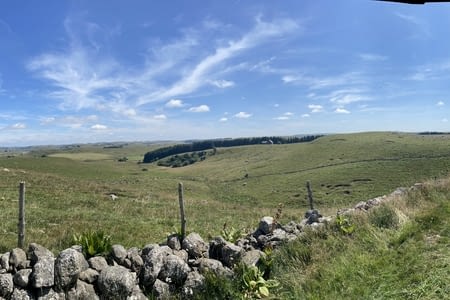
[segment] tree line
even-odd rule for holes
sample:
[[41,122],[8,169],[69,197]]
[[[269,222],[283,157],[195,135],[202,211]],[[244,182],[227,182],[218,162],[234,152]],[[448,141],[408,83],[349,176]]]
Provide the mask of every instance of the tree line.
[[189,143],[177,144],[176,145],[159,148],[149,152],[144,155],[143,163],[151,163],[170,156],[189,152],[200,151],[225,147],[243,146],[247,145],[266,144],[287,144],[309,142],[321,137],[323,135],[306,135],[308,136],[297,137],[299,136],[279,137],[275,136],[269,137],[255,137],[228,139],[216,139],[197,141]]

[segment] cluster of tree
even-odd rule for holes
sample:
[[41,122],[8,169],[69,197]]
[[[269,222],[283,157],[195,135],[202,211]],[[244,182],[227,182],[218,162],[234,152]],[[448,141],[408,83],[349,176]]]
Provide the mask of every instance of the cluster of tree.
[[450,133],[448,132],[439,132],[433,131],[430,131],[426,132],[419,132],[419,135],[449,135]]
[[306,142],[313,141],[322,135],[309,135],[300,137],[295,136],[287,137],[256,137],[229,139],[218,139],[198,141],[159,148],[155,150],[148,152],[144,155],[143,163],[151,163],[170,156],[190,152],[203,151],[211,149],[215,149],[221,147],[229,147],[260,144],[286,144]]
[[160,166],[173,167],[173,168],[186,166],[192,164],[193,164],[199,161],[203,161],[206,157],[207,153],[206,151],[199,151],[195,152],[185,153],[181,155],[177,154],[164,159],[159,160],[157,164]]

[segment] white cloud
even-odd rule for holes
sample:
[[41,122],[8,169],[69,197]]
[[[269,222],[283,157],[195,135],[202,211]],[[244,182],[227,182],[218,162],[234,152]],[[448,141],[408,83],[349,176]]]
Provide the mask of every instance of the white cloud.
[[[334,87],[354,85],[362,84],[366,82],[366,78],[361,73],[357,72],[350,72],[346,73],[333,76],[311,76],[303,74],[285,75],[282,77],[282,81],[287,84],[302,85],[308,86],[312,90],[324,89]],[[314,96],[314,94],[311,95]]]
[[54,117],[43,117],[41,118],[40,119],[40,124],[43,125],[47,125],[52,123],[56,121],[56,118]]
[[274,118],[276,120],[289,120],[293,114],[292,112],[287,112],[285,113],[281,116]]
[[205,105],[201,105],[197,107],[192,107],[188,109],[189,112],[200,113],[205,112],[209,112],[210,110],[209,106]]
[[8,128],[15,130],[27,129],[25,128],[27,127],[25,123],[16,123],[12,125]]
[[106,130],[108,127],[105,125],[100,124],[96,124],[92,126],[91,125],[91,129],[98,130]]
[[232,81],[222,80],[216,80],[214,81],[210,81],[211,84],[219,88],[225,88],[232,87],[236,84]]
[[422,39],[427,38],[431,36],[431,32],[429,26],[429,24],[424,20],[413,15],[409,15],[398,12],[394,14],[401,19],[405,21],[411,25],[413,25],[412,31],[411,38],[417,38]]
[[447,123],[448,121],[448,119],[447,118],[443,118],[441,121],[444,123]]
[[323,111],[323,107],[324,106],[315,104],[311,104],[307,106],[309,107],[307,108],[311,109],[311,113],[316,113],[321,112]]
[[386,56],[381,55],[377,54],[369,53],[361,53],[363,54],[359,54],[360,59],[361,59],[364,61],[373,62],[380,61],[384,61],[388,59],[388,57]]
[[203,86],[204,84],[210,82],[206,79],[214,77],[218,67],[223,65],[228,60],[243,52],[268,42],[274,38],[276,38],[299,29],[299,25],[294,21],[290,19],[278,19],[272,22],[265,22],[258,18],[254,27],[237,41],[229,40],[226,46],[216,48],[213,54],[208,55],[199,61],[195,66],[191,67],[191,72],[183,75],[183,77],[170,86],[161,88],[157,91],[147,96],[140,97],[138,101],[138,105],[142,105],[151,102],[158,101],[162,98],[174,97],[191,93]]
[[240,112],[236,114],[233,116],[236,118],[238,118],[242,119],[249,118],[253,115],[252,114],[244,112]]
[[64,116],[59,118],[55,118],[52,123],[62,126],[67,127],[74,129],[80,128],[91,123],[97,122],[99,120],[98,119],[97,115],[79,116],[72,116],[68,115],[70,116]]
[[167,116],[163,114],[161,114],[153,116],[153,119],[158,120],[166,120],[167,118]]
[[223,117],[218,120],[221,122],[227,122],[228,120],[228,118],[224,117]]
[[184,106],[184,104],[182,100],[176,99],[172,99],[168,101],[165,105],[166,107],[171,108],[180,108]]
[[310,114],[304,113],[306,114],[302,114],[301,116],[302,118],[306,118],[310,117]]
[[290,75],[286,75],[282,77],[282,81],[285,83],[291,83],[299,81],[303,79],[303,77],[299,76]]
[[435,104],[440,107],[441,107],[445,105],[446,104],[442,101],[439,101]]
[[336,108],[335,113],[342,114],[350,114],[350,111],[349,111],[344,108]]

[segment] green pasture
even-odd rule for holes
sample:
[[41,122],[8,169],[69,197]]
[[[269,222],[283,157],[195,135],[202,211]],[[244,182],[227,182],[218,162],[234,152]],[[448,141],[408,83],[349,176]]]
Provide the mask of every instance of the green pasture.
[[[419,181],[447,176],[450,166],[450,141],[447,135],[422,136],[414,134],[380,132],[324,136],[310,143],[283,145],[260,145],[217,149],[216,155],[209,156],[203,161],[181,168],[168,168],[140,163],[145,153],[162,145],[138,143],[125,144],[119,148],[107,148],[103,145],[83,145],[67,147],[47,147],[35,148],[25,153],[19,152],[0,156],[0,210],[2,217],[0,228],[0,252],[15,247],[17,242],[18,185],[20,181],[26,181],[26,241],[40,243],[56,251],[67,246],[73,234],[89,230],[102,230],[112,236],[112,241],[127,246],[142,246],[148,243],[162,241],[168,233],[177,230],[179,222],[177,183],[184,182],[188,231],[196,231],[206,238],[219,234],[224,224],[251,231],[263,215],[275,215],[279,203],[283,205],[282,221],[301,220],[307,207],[305,182],[311,181],[316,206],[323,214],[334,214],[338,208],[351,206],[360,201],[388,193],[400,186],[409,186]],[[109,193],[114,193],[120,197],[112,202]],[[125,163],[117,161],[123,157],[129,158]]]

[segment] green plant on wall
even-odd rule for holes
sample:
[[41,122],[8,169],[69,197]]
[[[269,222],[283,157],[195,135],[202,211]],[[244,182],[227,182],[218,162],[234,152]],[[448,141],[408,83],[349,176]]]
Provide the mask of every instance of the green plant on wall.
[[242,264],[239,271],[242,275],[242,286],[243,290],[242,299],[258,299],[265,298],[270,296],[270,290],[278,286],[279,282],[275,280],[268,280],[264,279],[264,272],[255,266],[249,266]]
[[225,223],[221,232],[221,236],[227,241],[233,243],[235,243],[238,239],[242,237],[242,230],[238,229],[236,229],[233,227],[229,227],[228,228],[227,223]]
[[111,250],[112,245],[110,236],[101,231],[88,231],[77,235],[78,234],[73,234],[73,243],[82,246],[82,250],[84,255],[88,258],[95,256],[104,256],[108,254]]
[[344,234],[349,235],[353,233],[355,229],[355,226],[352,224],[351,223],[348,218],[347,218],[342,215],[337,215],[335,221],[335,228],[340,232]]

